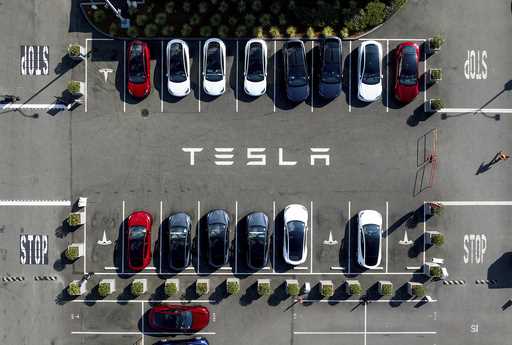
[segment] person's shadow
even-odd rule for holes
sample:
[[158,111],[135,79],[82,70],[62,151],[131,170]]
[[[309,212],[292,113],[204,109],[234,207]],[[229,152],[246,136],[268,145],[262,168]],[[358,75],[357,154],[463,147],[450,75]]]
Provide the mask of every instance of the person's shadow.
[[494,157],[494,158],[487,163],[483,162],[482,162],[477,171],[476,174],[477,175],[481,174],[491,169],[491,167],[501,160],[499,158],[501,152],[498,152]]

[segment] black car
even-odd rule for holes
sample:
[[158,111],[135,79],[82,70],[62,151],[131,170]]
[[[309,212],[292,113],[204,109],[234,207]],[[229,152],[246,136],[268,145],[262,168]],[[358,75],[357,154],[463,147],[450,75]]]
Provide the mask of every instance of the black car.
[[169,224],[168,233],[169,255],[169,266],[175,270],[181,270],[189,266],[191,255],[191,247],[192,243],[191,238],[191,223],[192,225],[191,217],[186,213],[180,212],[170,216],[168,219],[168,226]]
[[287,97],[291,102],[303,102],[309,95],[310,90],[309,87],[309,78],[307,70],[305,47],[303,42],[300,40],[294,39],[286,42],[283,49],[285,76],[285,81]]
[[247,215],[247,264],[252,269],[261,269],[267,265],[269,245],[269,227],[268,218],[266,214],[262,212],[255,212]]
[[230,218],[227,212],[221,209],[217,209],[209,212],[207,216],[208,247],[208,261],[211,266],[218,268],[228,263],[229,253],[229,232]]
[[321,64],[319,82],[319,93],[321,97],[331,99],[340,95],[342,87],[342,45],[341,40],[337,37],[328,37],[323,42],[320,54]]

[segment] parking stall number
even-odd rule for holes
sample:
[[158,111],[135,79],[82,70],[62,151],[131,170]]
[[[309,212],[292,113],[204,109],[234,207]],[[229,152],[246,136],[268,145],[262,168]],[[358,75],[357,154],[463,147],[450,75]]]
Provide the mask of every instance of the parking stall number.
[[20,263],[24,265],[26,264],[47,265],[48,263],[48,235],[36,235],[20,234]]
[[487,50],[467,50],[467,57],[464,64],[464,72],[466,79],[471,80],[478,80],[487,79],[488,74],[487,59]]
[[21,75],[26,76],[35,76],[48,75],[49,71],[49,46],[29,45],[20,46],[20,67]]
[[483,264],[484,260],[484,255],[486,251],[487,245],[487,240],[486,235],[482,234],[465,234],[464,237],[464,264]]

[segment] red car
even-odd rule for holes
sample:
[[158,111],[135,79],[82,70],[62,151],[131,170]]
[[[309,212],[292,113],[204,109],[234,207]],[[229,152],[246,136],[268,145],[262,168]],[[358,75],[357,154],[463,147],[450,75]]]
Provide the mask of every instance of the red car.
[[208,325],[210,316],[209,315],[209,311],[206,307],[200,306],[167,305],[166,305],[161,306],[156,306],[151,308],[148,314],[148,319],[151,329],[158,331],[176,332],[185,333],[194,333],[200,331]]
[[419,93],[418,67],[419,65],[419,54],[420,54],[418,45],[412,42],[406,42],[398,45],[396,52],[396,71],[395,94],[397,100],[403,103],[407,103],[413,100]]
[[150,72],[150,51],[147,43],[137,40],[136,40],[129,43],[128,47],[127,62],[127,84],[128,91],[133,97],[142,98],[148,95],[151,91]]
[[128,218],[128,265],[129,269],[135,271],[139,271],[145,268],[151,262],[151,231],[153,219],[151,214],[145,211],[134,211]]

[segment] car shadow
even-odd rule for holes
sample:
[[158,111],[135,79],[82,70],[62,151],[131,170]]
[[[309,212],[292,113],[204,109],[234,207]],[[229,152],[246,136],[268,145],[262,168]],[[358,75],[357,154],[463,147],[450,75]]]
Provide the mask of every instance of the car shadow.
[[[270,56],[270,60],[272,61],[272,69],[269,68],[269,72],[267,78],[269,81],[270,85],[267,89],[267,96],[272,99],[276,107],[281,110],[290,110],[298,106],[301,103],[296,103],[290,102],[287,98],[286,94],[286,90],[284,78],[284,73],[283,50],[279,49]],[[276,74],[274,77],[274,69]],[[271,84],[275,81],[275,85]],[[275,66],[273,65],[275,60]]]
[[346,92],[347,98],[347,102],[353,107],[358,108],[362,108],[366,107],[371,103],[360,101],[357,96],[358,92],[358,77],[357,73],[358,51],[359,48],[354,48],[348,55],[345,59],[345,66],[344,70],[347,77],[347,86],[348,92]]

